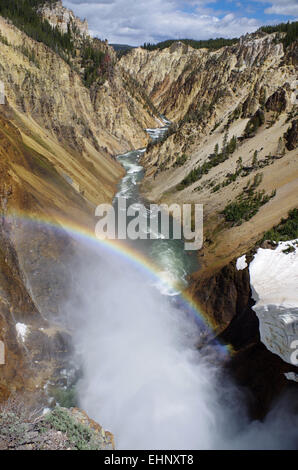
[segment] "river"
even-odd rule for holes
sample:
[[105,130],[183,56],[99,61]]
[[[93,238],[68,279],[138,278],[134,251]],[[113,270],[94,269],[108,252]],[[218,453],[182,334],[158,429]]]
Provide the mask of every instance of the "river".
[[[162,233],[159,220],[159,228],[156,234],[152,232],[148,226],[148,238],[145,240],[126,241],[136,250],[147,257],[158,268],[161,281],[159,286],[162,292],[167,295],[177,295],[180,291],[174,288],[178,286],[183,290],[187,285],[187,276],[198,269],[198,257],[196,251],[186,251],[184,248],[184,241],[172,238],[166,239]],[[144,167],[139,163],[142,156],[146,149],[140,149],[118,156],[117,159],[122,165],[126,171],[126,174],[118,185],[118,191],[115,197],[114,202],[115,212],[117,213],[120,198],[126,199],[127,206],[137,206],[137,204],[143,204],[149,214],[150,210],[150,204],[140,193],[139,188],[144,176]],[[159,128],[146,130],[153,141],[158,141],[163,138],[167,131],[170,123],[166,118],[162,118],[166,126]],[[170,217],[171,222],[174,220]]]

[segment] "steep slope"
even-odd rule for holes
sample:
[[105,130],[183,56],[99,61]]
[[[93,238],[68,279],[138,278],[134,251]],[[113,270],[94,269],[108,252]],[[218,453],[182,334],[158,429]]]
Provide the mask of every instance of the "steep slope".
[[[112,197],[113,191],[112,187],[122,173],[122,169],[113,160],[111,156],[126,150],[144,145],[147,141],[143,128],[155,122],[143,106],[125,90],[123,80],[116,66],[113,77],[91,91],[84,86],[80,75],[67,64],[64,60],[41,43],[35,42],[0,18],[0,29],[2,36],[6,38],[9,44],[1,44],[1,64],[0,77],[5,87],[6,98],[15,115],[14,122],[26,136],[26,143],[43,152],[50,152],[52,156],[47,155],[55,165],[73,181],[73,185],[81,191],[87,191],[86,197],[96,203]],[[81,169],[79,172],[75,161],[80,158]],[[61,151],[69,155],[61,159]],[[42,144],[42,140],[48,141],[47,145]],[[59,152],[57,145],[61,147]]]
[[[174,122],[163,142],[151,147],[142,159],[147,169],[147,177],[143,187],[145,195],[152,200],[183,203],[188,202],[204,204],[205,224],[205,244],[201,263],[206,269],[213,272],[244,252],[258,240],[264,232],[280,221],[297,203],[297,178],[298,174],[296,125],[297,103],[297,42],[284,49],[282,32],[269,34],[259,32],[242,38],[239,43],[214,51],[203,49],[195,50],[181,43],[174,43],[170,48],[151,52],[141,49],[135,49],[121,59],[120,65],[140,79],[156,106]],[[245,190],[250,187],[255,200],[263,190],[270,200],[253,214],[244,214],[237,221],[222,213],[229,203],[241,204],[246,201]]]
[[[147,145],[148,137],[143,128],[156,125],[153,107],[144,92],[117,66],[113,50],[106,44],[88,37],[85,22],[81,29],[74,26],[74,56],[69,60],[44,44],[29,37],[0,16],[0,82],[4,85],[5,103],[0,105],[0,192],[1,214],[0,239],[0,339],[5,349],[5,357],[1,359],[0,400],[6,399],[11,392],[27,390],[29,401],[35,399],[35,389],[40,394],[49,380],[65,383],[65,377],[61,376],[71,350],[70,335],[61,326],[61,300],[67,298],[70,263],[78,248],[63,229],[67,225],[77,225],[92,233],[94,226],[94,210],[99,203],[111,201],[115,193],[117,181],[123,176],[123,169],[114,158],[116,154]],[[83,54],[85,50],[109,61],[106,70],[96,70],[90,59],[84,59]],[[57,2],[48,19],[54,24],[62,7],[65,20],[74,25],[77,20]],[[90,87],[86,86],[86,69],[94,70]],[[51,226],[61,226],[59,231]]]
[[[173,122],[168,134],[162,143],[150,146],[143,158],[147,170],[143,191],[149,199],[170,203],[199,203],[204,205],[204,244],[199,253],[200,271],[192,275],[189,292],[200,305],[201,309],[217,328],[221,339],[232,346],[233,356],[227,367],[239,384],[251,391],[250,413],[255,418],[263,418],[276,398],[287,389],[295,387],[288,379],[297,379],[297,367],[279,352],[289,350],[297,321],[297,309],[287,311],[280,305],[262,307],[252,292],[249,267],[239,268],[240,257],[248,252],[247,264],[266,233],[269,238],[275,239],[272,227],[278,225],[297,204],[298,192],[297,83],[297,40],[288,44],[283,33],[267,34],[261,31],[241,38],[237,44],[214,51],[204,49],[194,50],[181,42],[161,51],[133,50],[121,59],[121,66],[138,76],[155,105]],[[273,289],[279,281],[278,268],[267,274],[265,265],[259,273],[259,282],[263,287],[269,275]],[[293,220],[287,224],[297,233]],[[267,243],[266,248],[273,248],[273,244]],[[283,287],[282,296],[288,297]],[[296,305],[298,300],[294,291]]]
[[88,221],[88,206],[84,201],[64,180],[43,156],[26,147],[18,130],[8,120],[0,117],[0,130],[1,178],[0,184],[1,208],[0,251],[1,255],[0,270],[1,281],[0,308],[1,327],[0,338],[5,346],[5,354],[4,363],[1,368],[0,399],[7,398],[11,391],[25,390],[31,393],[46,382],[63,364],[70,346],[67,333],[52,327],[41,307],[40,298],[47,297],[52,312],[57,306],[59,292],[55,289],[51,292],[50,282],[46,282],[42,272],[56,266],[53,276],[61,270],[57,282],[62,281],[61,289],[66,288],[62,271],[65,261],[71,254],[72,249],[67,237],[58,239],[53,231],[35,225],[29,226],[17,214],[34,214],[38,217],[49,216],[52,211],[60,214],[69,210],[73,217],[81,218],[83,223]]

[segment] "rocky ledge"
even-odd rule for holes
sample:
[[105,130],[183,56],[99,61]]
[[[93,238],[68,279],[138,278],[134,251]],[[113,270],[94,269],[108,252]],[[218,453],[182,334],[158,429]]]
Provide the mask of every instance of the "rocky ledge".
[[[249,267],[251,285],[253,297],[256,303],[253,308],[257,315],[260,323],[260,335],[262,343],[266,346],[268,350],[277,355],[284,361],[289,364],[298,365],[298,296],[297,292],[298,278],[298,241],[294,240],[287,242],[280,242],[275,250],[259,248],[254,258]],[[290,372],[285,376],[298,382],[298,373]]]
[[10,399],[7,403],[0,408],[1,429],[0,434],[0,450],[8,449],[9,450],[112,450],[115,448],[113,435],[105,430],[98,424],[87,416],[85,412],[77,408],[70,409],[58,407],[41,415],[35,410],[28,410],[19,399]]
[[298,271],[297,264],[298,258],[297,241],[276,244],[265,242],[258,250],[235,259],[214,273],[202,272],[194,276],[190,292],[199,303],[203,312],[218,329],[218,339],[231,346],[231,358],[225,368],[240,386],[248,391],[248,409],[252,419],[263,419],[271,408],[274,401],[286,392],[297,394],[297,384],[298,368],[295,362],[298,358],[298,328],[298,317],[297,276]]

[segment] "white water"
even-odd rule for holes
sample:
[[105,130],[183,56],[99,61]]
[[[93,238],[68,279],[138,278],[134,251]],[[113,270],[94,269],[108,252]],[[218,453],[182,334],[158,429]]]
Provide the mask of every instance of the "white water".
[[[69,314],[75,333],[75,343],[82,362],[84,375],[79,385],[80,405],[93,418],[115,435],[117,449],[273,449],[298,447],[297,418],[291,417],[282,404],[275,408],[264,423],[249,423],[246,416],[242,393],[222,375],[222,351],[216,345],[198,351],[196,347],[203,330],[193,317],[186,315],[169,294],[177,294],[169,289],[165,279],[155,278],[110,252],[99,252],[95,250],[85,254],[83,262],[76,266],[77,282],[73,298],[68,306]],[[118,195],[135,196],[134,166],[128,166],[128,174],[124,179]],[[174,274],[177,260],[175,250],[169,250],[165,275],[170,276],[169,267],[173,264]]]
[[188,317],[174,304],[169,296],[164,296],[153,286],[154,280],[144,272],[131,266],[124,260],[109,253],[101,254],[98,260],[95,252],[86,256],[79,273],[80,284],[77,288],[70,310],[71,323],[74,329],[76,346],[82,362],[84,375],[79,384],[80,406],[94,419],[115,435],[117,449],[284,449],[298,447],[298,420],[288,412],[285,403],[279,403],[263,423],[249,423],[245,413],[242,394],[222,373],[222,357],[215,346],[198,352],[196,347],[201,330],[193,318]]
[[[216,394],[212,378],[213,372],[194,348],[199,334],[195,322],[181,317],[181,313],[171,305],[168,298],[161,295],[154,287],[150,287],[151,280],[143,274],[142,278],[130,268],[122,264],[120,271],[106,273],[96,281],[88,282],[88,298],[84,298],[85,306],[85,321],[81,328],[77,339],[84,362],[85,376],[80,386],[82,407],[108,429],[115,433],[118,449],[153,448],[188,448],[197,447],[210,448],[217,431],[218,422],[211,410],[216,403]],[[93,282],[94,291],[89,291]]]

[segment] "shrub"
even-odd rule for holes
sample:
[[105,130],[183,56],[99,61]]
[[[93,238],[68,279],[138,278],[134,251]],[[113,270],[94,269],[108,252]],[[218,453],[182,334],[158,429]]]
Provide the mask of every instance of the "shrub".
[[185,154],[183,154],[179,157],[178,157],[174,165],[179,167],[184,165],[188,159],[188,156]]
[[276,242],[283,241],[293,240],[298,238],[298,208],[295,208],[288,213],[288,217],[286,219],[282,219],[280,223],[272,228],[272,229],[266,232],[260,242],[267,240],[271,240]]
[[218,191],[221,187],[221,184],[218,184],[212,188],[211,192],[213,192],[213,193]]
[[69,440],[77,450],[95,450],[97,446],[95,445],[96,440],[96,436],[94,431],[81,423],[77,422],[69,413],[67,410],[59,407],[56,407],[49,415],[45,417],[45,421],[48,425],[56,430],[66,434]]
[[37,412],[28,408],[20,397],[16,396],[11,396],[7,401],[0,406],[0,449],[13,448],[17,447],[23,444],[30,430],[32,421],[36,419]]
[[212,154],[209,156],[209,160],[205,162],[201,165],[191,171],[181,182],[177,187],[178,190],[181,190],[198,180],[201,179],[204,174],[208,174],[211,168],[212,168],[227,160],[231,154],[235,151],[237,142],[237,138],[234,136],[228,143],[227,138],[227,133],[224,138],[223,148],[221,152]]
[[5,37],[1,34],[1,30],[0,32],[0,42],[4,44],[5,45],[9,45],[9,43],[6,37]]
[[262,180],[262,175],[258,173],[255,177],[253,182],[248,184],[241,194],[237,197],[235,201],[227,205],[222,212],[225,218],[226,222],[229,222],[233,225],[240,225],[243,221],[247,221],[253,217],[258,211],[260,207],[268,202],[272,198],[277,194],[275,190],[269,195],[265,194],[264,190],[260,191],[255,191],[257,187],[258,187]]
[[51,395],[61,407],[66,408],[70,408],[75,407],[78,405],[78,401],[77,394],[75,387],[65,389],[63,388],[55,388],[51,389]]
[[261,125],[263,125],[265,121],[265,116],[263,111],[259,109],[254,115],[248,122],[245,128],[244,132],[244,136],[245,138],[253,136]]
[[23,416],[18,416],[15,412],[6,410],[1,410],[0,413],[1,430],[0,433],[0,444],[5,442],[5,446],[8,447],[12,445],[18,445],[22,443],[23,437],[28,429],[28,424],[24,422]]

